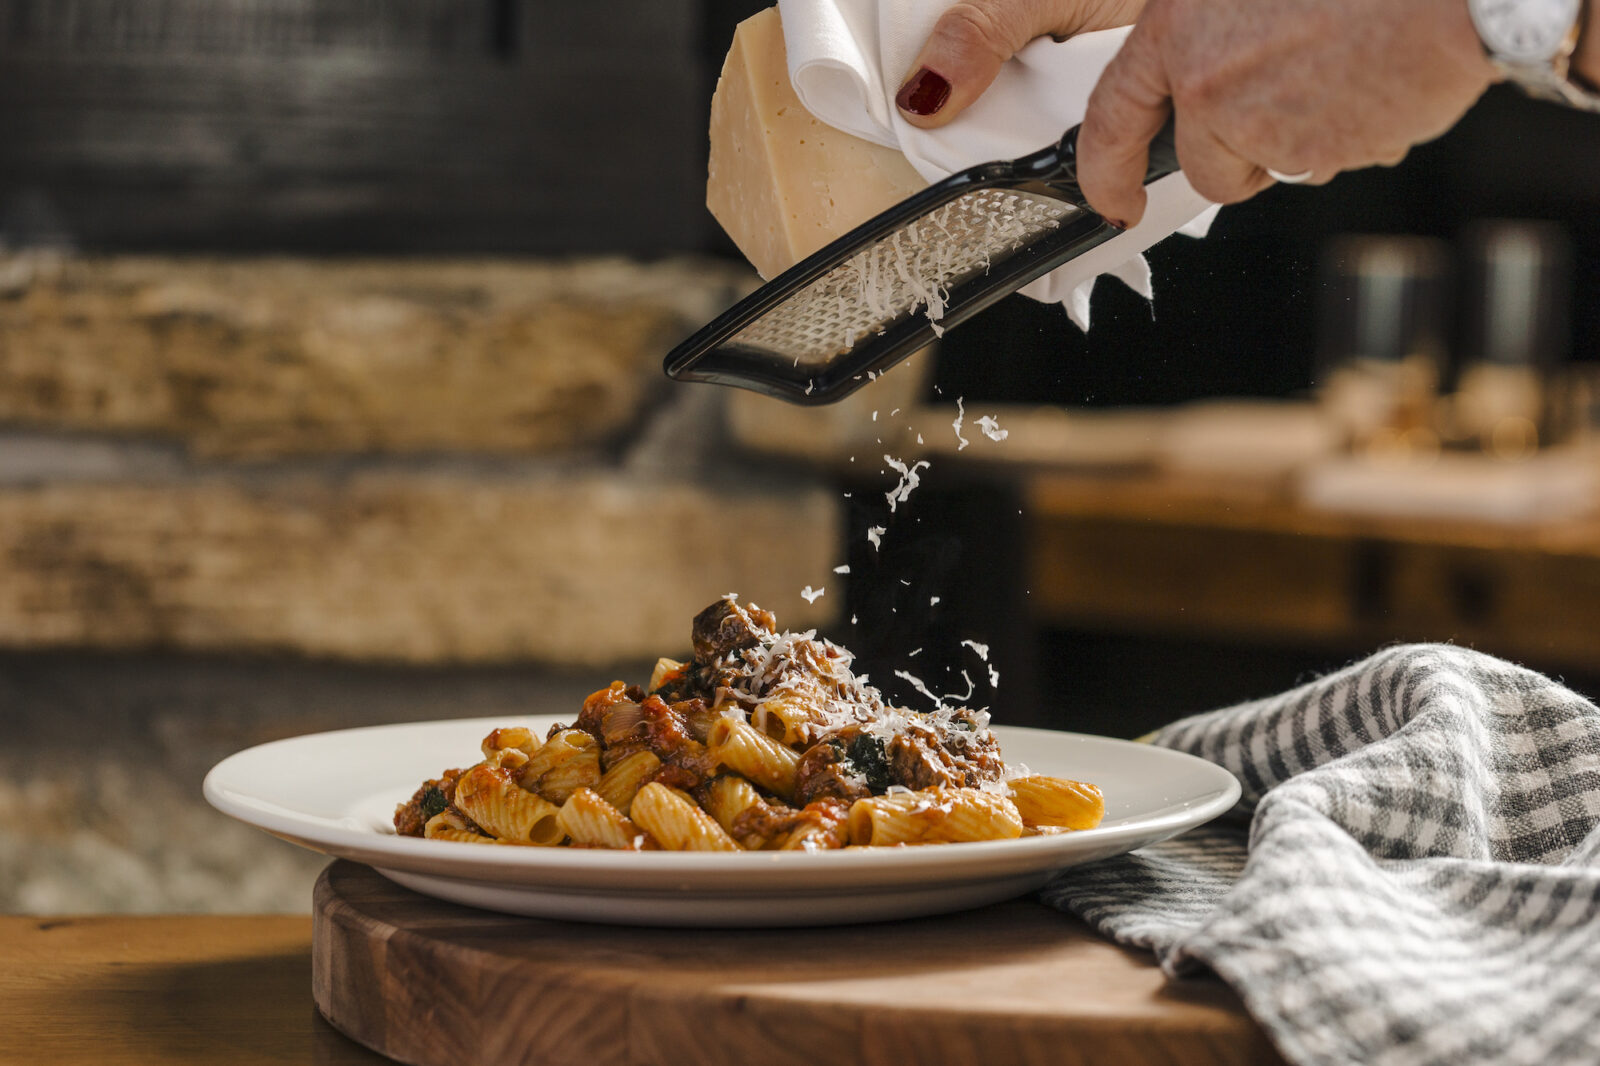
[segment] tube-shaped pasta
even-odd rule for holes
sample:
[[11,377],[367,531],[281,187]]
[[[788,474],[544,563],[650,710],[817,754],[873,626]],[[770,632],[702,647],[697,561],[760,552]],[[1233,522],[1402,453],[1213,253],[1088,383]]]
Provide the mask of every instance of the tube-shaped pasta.
[[654,753],[647,750],[640,750],[625,757],[606,770],[594,787],[599,796],[612,806],[625,815],[629,814],[634,797],[642,784],[660,768],[661,760]]
[[659,657],[654,667],[646,691],[652,693],[658,690],[669,677],[682,669],[683,663],[667,657]]
[[1012,801],[1026,824],[1064,827],[1076,830],[1090,829],[1098,825],[1104,816],[1105,804],[1101,789],[1091,784],[1045,775],[1031,775],[1009,780]]
[[704,809],[746,850],[759,850],[766,842],[766,838],[758,833],[735,834],[735,821],[741,813],[751,808],[768,806],[757,790],[746,778],[733,774],[721,774],[707,783],[704,789]]
[[492,730],[481,743],[481,749],[486,759],[491,758],[495,752],[508,749],[517,749],[525,755],[531,756],[543,743],[526,727],[503,727]]
[[657,782],[651,782],[640,789],[632,804],[632,819],[640,827],[646,830],[665,850],[739,851],[739,847],[715,820],[683,793]]
[[769,736],[786,745],[800,744],[811,739],[815,725],[823,720],[823,716],[810,701],[779,694],[764,701],[752,712],[751,723]]
[[800,754],[745,722],[729,716],[718,720],[708,735],[707,746],[713,760],[787,800],[793,799]]
[[851,806],[848,822],[850,843],[874,846],[919,843],[940,843],[1017,838],[1023,831],[1022,818],[1010,800],[997,794],[974,789],[936,789],[923,792],[898,793],[859,799]]
[[498,844],[503,842],[493,837],[484,835],[473,828],[457,811],[448,808],[431,817],[424,827],[423,836],[428,839],[443,840],[471,843]]
[[827,829],[819,826],[800,826],[787,836],[779,847],[779,850],[796,850],[811,851],[836,849],[842,847],[842,842],[838,836]]
[[556,820],[559,810],[555,805],[521,788],[511,780],[509,775],[479,764],[462,776],[456,787],[455,804],[464,814],[490,835],[508,842],[544,846],[559,844],[564,835]]
[[556,820],[574,845],[625,850],[640,850],[647,839],[639,827],[591,789],[581,788],[572,793],[560,810]]
[[544,798],[555,804],[562,804],[579,788],[592,788],[598,785],[602,777],[598,747],[591,744],[549,770],[539,779],[537,791]]
[[[593,737],[583,730],[567,729],[554,734],[530,756],[526,764],[517,772],[516,779],[518,784],[525,789],[542,793],[541,781],[567,761],[577,758],[587,751],[596,756],[595,775],[598,780],[598,747]],[[580,782],[577,788],[586,782]]]

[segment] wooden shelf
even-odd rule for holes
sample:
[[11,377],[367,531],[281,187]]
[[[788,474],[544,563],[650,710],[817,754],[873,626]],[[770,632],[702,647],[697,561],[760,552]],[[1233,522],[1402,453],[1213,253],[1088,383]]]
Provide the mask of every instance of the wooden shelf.
[[1168,635],[1205,635],[1318,646],[1372,646],[1391,641],[1452,641],[1545,667],[1600,670],[1600,520],[1594,517],[1524,524],[1341,514],[1304,508],[1279,487],[1192,482],[1152,473],[1106,476],[1050,472],[1024,478],[1025,558],[1030,608],[1035,624],[1104,627]]

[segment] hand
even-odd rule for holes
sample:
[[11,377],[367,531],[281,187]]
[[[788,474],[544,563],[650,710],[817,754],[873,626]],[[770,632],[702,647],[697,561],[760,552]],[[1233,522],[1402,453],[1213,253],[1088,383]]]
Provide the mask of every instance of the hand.
[[928,130],[945,125],[972,104],[993,81],[1004,63],[1035,38],[1049,35],[1061,40],[1082,32],[1131,25],[1137,17],[1146,0],[968,0],[954,4],[941,15],[897,96],[897,103],[908,122]]
[[[1106,70],[1090,99],[1079,141],[1079,180],[1092,208],[1124,227],[1142,219],[1148,142],[1175,110],[1179,161],[1195,190],[1217,203],[1239,202],[1272,183],[1267,168],[1324,183],[1343,169],[1400,161],[1412,145],[1436,137],[1453,125],[1495,77],[1461,0],[1147,0],[973,0],[953,6],[938,22],[898,100],[908,121],[928,129],[951,121],[991,83],[1002,63],[1033,38],[1047,34],[1062,36],[1137,20],[1127,42]],[[925,69],[944,79],[950,87],[934,113],[920,116],[907,110]]]
[[1449,130],[1495,78],[1462,0],[1150,0],[1123,49],[1107,68],[1092,95],[1079,138],[1079,181],[1092,207],[1107,218],[1131,224],[1143,217],[1147,145],[1171,111],[1176,113],[1176,142],[1180,165],[1197,192],[1219,204],[1243,201],[1273,182],[1266,168],[1324,183],[1344,169],[1397,162],[1415,145]]
[[1580,33],[1576,51],[1572,58],[1572,69],[1584,83],[1590,86],[1600,85],[1600,5],[1590,3],[1585,6],[1585,23]]

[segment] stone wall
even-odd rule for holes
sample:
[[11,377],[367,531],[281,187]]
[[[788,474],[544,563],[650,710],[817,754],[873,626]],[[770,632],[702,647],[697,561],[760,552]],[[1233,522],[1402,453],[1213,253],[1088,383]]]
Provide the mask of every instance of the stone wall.
[[0,911],[303,910],[318,860],[213,813],[198,794],[203,770],[228,752],[271,737],[377,722],[504,713],[574,713],[583,694],[617,677],[642,681],[654,656],[686,652],[692,613],[729,590],[775,610],[791,628],[829,623],[841,596],[808,603],[799,592],[830,577],[843,543],[840,494],[801,465],[775,465],[740,447],[728,429],[723,390],[666,382],[659,367],[668,347],[749,287],[747,273],[704,261],[456,262],[0,257],[0,731],[0,800],[11,815],[0,832]]

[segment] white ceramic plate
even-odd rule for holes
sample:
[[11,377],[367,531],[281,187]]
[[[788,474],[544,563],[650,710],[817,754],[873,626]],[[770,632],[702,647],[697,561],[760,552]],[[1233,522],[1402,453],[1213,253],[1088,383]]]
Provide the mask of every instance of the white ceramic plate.
[[397,836],[391,826],[393,811],[425,780],[475,760],[482,737],[493,727],[525,723],[542,736],[556,717],[504,717],[388,725],[302,736],[253,747],[229,757],[213,768],[204,782],[204,795],[218,810],[304,847],[371,865],[390,879],[425,895],[492,910],[534,916],[639,925],[763,926],[834,924],[940,913],[1007,899],[1036,889],[1058,870],[1126,852],[1173,836],[1229,810],[1241,792],[1233,775],[1213,764],[1175,751],[1095,736],[1013,727],[995,727],[1006,761],[1100,785],[1108,813],[1096,830],[1007,841],[822,852],[738,853],[614,852],[586,849],[492,847]]

